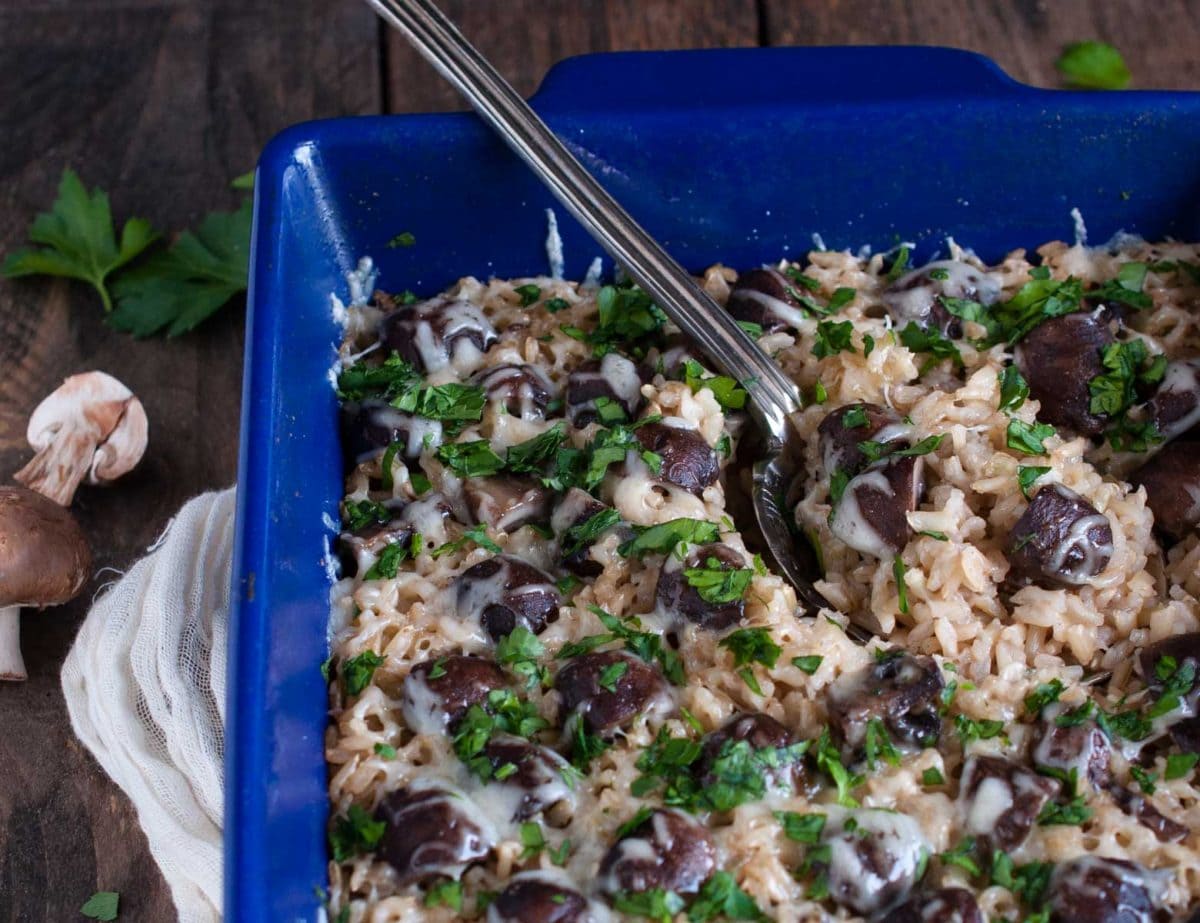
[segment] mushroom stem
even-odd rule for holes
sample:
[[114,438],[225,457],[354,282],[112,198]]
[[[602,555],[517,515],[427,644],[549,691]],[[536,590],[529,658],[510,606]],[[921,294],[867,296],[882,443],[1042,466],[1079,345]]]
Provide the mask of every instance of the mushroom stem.
[[79,485],[85,476],[97,445],[95,434],[87,430],[66,429],[57,435],[56,439],[37,452],[27,465],[13,475],[14,480],[38,492],[62,506],[69,506]]
[[27,679],[27,674],[20,648],[19,621],[20,606],[0,607],[0,681],[23,681]]

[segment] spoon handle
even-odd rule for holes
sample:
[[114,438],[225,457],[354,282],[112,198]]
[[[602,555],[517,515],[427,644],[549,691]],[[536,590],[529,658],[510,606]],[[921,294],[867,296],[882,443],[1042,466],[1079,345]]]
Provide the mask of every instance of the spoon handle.
[[749,393],[751,413],[767,435],[782,443],[788,416],[802,407],[798,389],[757,344],[633,218],[613,199],[519,95],[430,0],[366,0],[391,25],[395,27],[456,88],[540,178],[562,204],[684,332],[729,375],[743,383]]

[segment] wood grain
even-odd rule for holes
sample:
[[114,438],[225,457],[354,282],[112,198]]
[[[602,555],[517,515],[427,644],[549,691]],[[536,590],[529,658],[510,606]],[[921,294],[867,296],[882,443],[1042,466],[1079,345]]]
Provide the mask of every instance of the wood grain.
[[[308,2],[26,3],[0,2],[0,198],[0,252],[18,246],[33,215],[51,201],[62,167],[72,164],[88,182],[110,190],[117,216],[144,215],[163,228],[186,227],[211,208],[236,206],[229,179],[251,168],[263,144],[283,126],[311,117],[377,111],[381,102],[375,19],[354,0]],[[173,341],[135,341],[104,327],[99,303],[88,288],[70,283],[32,280],[0,284],[0,471],[13,472],[30,456],[22,435],[31,408],[68,373],[103,368],[124,380],[144,401],[151,423],[150,450],[141,468],[116,489],[80,491],[75,510],[94,544],[97,568],[126,569],[151,543],[183,500],[194,494],[235,480],[243,337],[240,305],[191,336]],[[70,607],[23,618],[22,640],[30,681],[0,686],[0,921],[79,920],[78,908],[95,889],[120,890],[123,920],[166,921],[175,916],[168,891],[148,853],[130,804],[70,734],[57,673],[98,580]]]
[[961,0],[955,3],[901,2],[894,0],[764,0],[764,33],[774,45],[880,44],[945,45],[973,50],[989,56],[1016,79],[1035,85],[1054,88],[1061,84],[1053,65],[1064,45],[1089,38],[1109,42],[1122,51],[1137,88],[1196,89],[1200,84],[1200,0]]
[[[516,0],[501,5],[475,0],[452,0],[441,5],[464,34],[522,94],[530,95],[553,63],[569,56],[605,50],[635,50],[754,45],[758,43],[758,15],[755,0]],[[400,35],[389,33],[385,44],[389,112],[447,111],[466,108],[453,89],[434,78],[432,68],[410,49]]]

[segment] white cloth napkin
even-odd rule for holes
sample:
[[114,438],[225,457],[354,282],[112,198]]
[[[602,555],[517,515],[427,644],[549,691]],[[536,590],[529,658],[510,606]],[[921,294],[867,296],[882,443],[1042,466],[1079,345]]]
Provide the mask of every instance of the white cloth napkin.
[[223,782],[226,652],[236,491],[231,488],[195,497],[184,505],[151,552],[97,598],[62,668],[62,686],[75,733],[134,804],[152,854],[169,885],[181,923],[214,923],[221,920]]

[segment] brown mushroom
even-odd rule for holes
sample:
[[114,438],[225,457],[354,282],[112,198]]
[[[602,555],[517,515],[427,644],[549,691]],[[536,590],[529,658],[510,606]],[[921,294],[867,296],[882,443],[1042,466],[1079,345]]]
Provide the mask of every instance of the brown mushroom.
[[69,506],[81,481],[97,486],[110,483],[134,468],[145,453],[148,436],[148,422],[142,404],[124,384],[103,372],[93,371],[70,376],[35,409],[27,427],[27,439],[37,453],[29,463],[14,475],[14,479],[63,506]]
[[924,490],[924,459],[919,456],[892,456],[879,461],[851,479],[834,509],[830,527],[832,534],[856,551],[887,560],[902,551],[913,534],[907,515],[917,509]]
[[1006,551],[1013,581],[1020,584],[1031,583],[1050,588],[1066,585],[1082,585],[1103,571],[1110,561],[1113,551],[1113,534],[1108,519],[1080,495],[1060,484],[1051,484],[1039,491],[1012,529]]
[[968,299],[986,305],[994,303],[1002,293],[999,278],[969,264],[955,260],[944,260],[927,264],[900,277],[886,287],[880,297],[890,316],[900,327],[912,322],[924,328],[935,328],[951,338],[962,336],[962,324],[946,307],[943,298]]
[[85,536],[70,511],[25,487],[2,486],[0,490],[0,680],[22,681],[28,678],[19,643],[19,613],[21,608],[61,605],[78,594],[90,573],[91,553]]
[[1101,358],[1102,350],[1115,340],[1106,320],[1091,313],[1076,313],[1050,319],[1035,327],[1015,349],[1015,361],[1028,383],[1031,397],[1040,402],[1039,420],[1057,426],[1064,426],[1084,435],[1093,436],[1102,433],[1107,423],[1108,416],[1091,412],[1090,381],[1105,371]]
[[779,270],[771,268],[760,268],[741,273],[729,296],[726,307],[730,314],[737,320],[761,326],[764,332],[770,333],[790,328],[798,330],[807,314],[792,283]]

